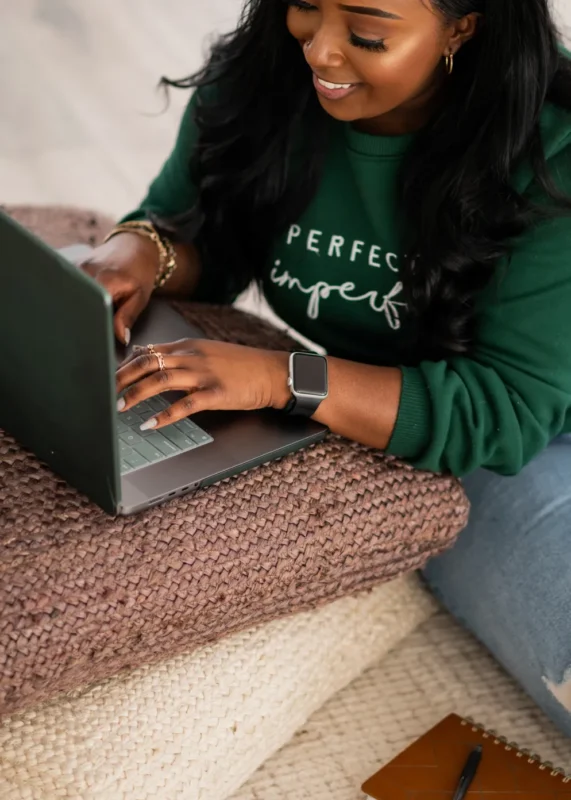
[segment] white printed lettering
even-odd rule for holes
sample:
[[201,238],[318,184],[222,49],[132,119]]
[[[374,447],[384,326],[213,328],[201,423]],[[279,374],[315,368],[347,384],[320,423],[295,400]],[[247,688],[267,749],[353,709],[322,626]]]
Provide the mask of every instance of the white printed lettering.
[[355,262],[357,256],[363,252],[363,248],[366,243],[362,241],[356,240],[353,244],[351,254],[350,261]]
[[310,230],[307,241],[307,250],[315,253],[320,254],[318,237],[320,237],[324,234],[320,231],[316,230]]
[[337,258],[341,258],[341,249],[344,245],[345,241],[344,237],[337,235],[333,235],[329,247],[328,256],[331,257],[335,254]]
[[379,245],[374,245],[370,247],[369,260],[369,266],[377,268],[381,268],[381,264],[378,260],[382,249]]
[[399,267],[392,262],[398,260],[398,255],[393,253],[387,253],[385,258],[387,266],[394,272],[397,273],[399,272]]
[[299,237],[301,234],[301,229],[299,225],[294,224],[290,227],[287,238],[287,245],[291,245],[294,239]]
[[331,285],[321,280],[312,286],[304,287],[298,278],[291,276],[287,270],[280,275],[278,270],[275,266],[270,275],[272,282],[279,287],[285,287],[291,290],[295,289],[309,296],[307,314],[309,318],[314,320],[319,318],[321,300],[328,300],[332,293],[336,293],[344,300],[350,302],[358,302],[367,301],[371,309],[378,313],[384,314],[390,328],[394,330],[401,330],[400,308],[407,308],[407,304],[396,299],[403,290],[403,282],[398,282],[387,295],[379,296],[379,292],[374,290],[360,295],[354,295],[357,286],[352,282],[346,282],[339,285]]

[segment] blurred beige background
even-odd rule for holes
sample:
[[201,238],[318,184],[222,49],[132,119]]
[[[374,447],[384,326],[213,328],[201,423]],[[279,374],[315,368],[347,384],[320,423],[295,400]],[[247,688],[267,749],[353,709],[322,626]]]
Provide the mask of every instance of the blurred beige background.
[[[171,148],[186,92],[174,92],[170,109],[163,114],[164,98],[154,90],[160,76],[184,77],[201,64],[208,34],[229,30],[236,21],[241,0],[0,0],[0,29],[2,37],[0,52],[0,101],[3,115],[0,130],[0,202],[29,202],[79,204],[120,215],[139,201],[148,183]],[[571,0],[555,0],[559,14],[571,32]]]
[[165,97],[155,89],[161,76],[184,77],[201,65],[208,34],[233,28],[239,12],[239,0],[0,0],[0,101],[3,115],[0,127],[0,202],[64,203],[85,205],[118,215],[128,211],[141,197],[148,183],[170,150],[187,93],[174,91],[170,108],[165,112]]

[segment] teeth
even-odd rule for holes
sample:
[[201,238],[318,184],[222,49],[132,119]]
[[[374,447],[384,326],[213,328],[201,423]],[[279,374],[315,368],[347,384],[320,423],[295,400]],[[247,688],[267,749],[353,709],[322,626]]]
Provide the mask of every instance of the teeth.
[[319,84],[326,88],[330,90],[339,90],[351,88],[352,84],[338,84],[327,82],[319,78],[318,79]]

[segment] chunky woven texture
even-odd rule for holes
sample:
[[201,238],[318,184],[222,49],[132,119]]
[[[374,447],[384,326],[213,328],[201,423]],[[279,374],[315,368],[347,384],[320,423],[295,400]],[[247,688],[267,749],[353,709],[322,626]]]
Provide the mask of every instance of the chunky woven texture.
[[[441,613],[434,616],[408,637],[391,653],[327,703],[297,733],[294,739],[260,769],[231,800],[361,800],[360,785],[383,765],[449,713],[471,716],[483,724],[567,770],[571,770],[571,744],[474,639],[458,627],[450,617]],[[484,800],[486,792],[474,794]],[[543,795],[536,800],[549,800]],[[506,800],[516,799],[506,794]]]
[[[229,638],[188,655],[137,670],[5,719],[0,725],[0,797],[4,800],[201,800],[224,800],[244,783],[266,759],[291,740],[292,736],[323,703],[406,637],[435,611],[435,606],[413,577],[385,584],[356,598],[345,598],[316,611],[285,618]],[[261,793],[258,800],[273,800],[272,793]]]
[[[7,436],[0,434],[0,710],[5,714],[112,675],[192,649],[263,622],[319,606],[420,567],[431,556],[450,546],[466,522],[468,506],[459,483],[451,478],[417,472],[395,460],[334,437],[313,448],[133,518],[112,520],[56,477]],[[220,309],[187,305],[181,308],[211,336],[268,347],[288,347],[292,342],[265,324],[232,308]],[[59,233],[56,213],[49,220],[49,232],[37,210],[18,217],[59,246],[71,241]],[[61,225],[73,218],[72,240],[86,240],[76,216],[65,211]],[[88,239],[105,228],[93,216],[84,227]]]

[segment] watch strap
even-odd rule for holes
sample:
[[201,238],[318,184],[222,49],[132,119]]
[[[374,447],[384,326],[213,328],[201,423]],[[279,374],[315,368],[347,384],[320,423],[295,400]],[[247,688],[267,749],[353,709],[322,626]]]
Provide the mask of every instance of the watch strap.
[[293,395],[285,409],[285,414],[291,414],[303,416],[312,417],[320,406],[323,400],[321,397],[312,397],[306,396],[298,398]]
[[291,414],[294,410],[296,406],[297,402],[297,397],[296,399],[293,395],[289,401],[287,405],[285,406],[284,411],[287,414]]

